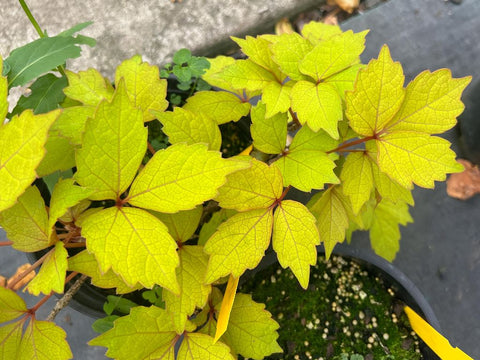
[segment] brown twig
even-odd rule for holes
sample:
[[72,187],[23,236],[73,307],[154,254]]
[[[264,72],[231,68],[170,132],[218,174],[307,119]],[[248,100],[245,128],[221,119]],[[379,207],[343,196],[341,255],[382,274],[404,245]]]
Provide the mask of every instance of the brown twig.
[[54,248],[53,248],[44,255],[28,268],[12,280],[7,286],[8,289],[13,289],[13,287],[27,275],[38,267],[44,262],[48,255],[54,251]]
[[48,321],[53,321],[58,313],[64,308],[66,307],[73,297],[76,294],[88,277],[87,275],[82,275],[79,279],[75,281],[75,282],[64,295],[62,298],[57,301],[55,305],[46,319]]
[[2,241],[4,242],[0,242],[0,247],[3,246],[9,246],[13,244],[13,242],[11,241]]

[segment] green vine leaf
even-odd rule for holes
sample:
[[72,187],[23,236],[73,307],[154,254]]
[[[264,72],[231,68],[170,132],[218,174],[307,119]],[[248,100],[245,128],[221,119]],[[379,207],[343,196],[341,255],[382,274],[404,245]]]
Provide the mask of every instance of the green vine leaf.
[[174,269],[180,264],[176,251],[177,245],[169,234],[166,226],[154,216],[143,210],[131,207],[120,208],[114,207],[100,211],[82,221],[82,234],[86,239],[87,249],[94,254],[103,274],[111,268],[114,272],[122,277],[126,284],[133,287],[138,282],[148,288],[152,288],[156,283],[177,294],[180,293]]
[[219,91],[200,91],[188,98],[186,103],[183,107],[183,109],[202,114],[211,118],[218,125],[233,121],[238,121],[243,117],[248,115],[251,107],[250,103],[244,101],[236,95],[229,92]]
[[307,81],[299,81],[293,86],[291,94],[292,108],[297,114],[299,122],[303,125],[306,124],[315,132],[321,129],[325,130],[333,139],[339,139],[338,126],[338,122],[342,120],[343,116],[341,98],[334,87],[328,83],[322,82],[317,84]]
[[131,205],[166,213],[173,213],[178,211],[191,209],[216,195],[217,189],[225,183],[227,175],[250,166],[249,162],[238,158],[222,159],[219,152],[208,151],[206,145],[202,144],[187,145],[179,143],[171,146],[164,150],[158,151],[147,164],[137,177],[133,183],[127,200]]
[[313,132],[309,127],[303,127],[298,132],[294,138],[290,147],[278,160],[274,162],[274,165],[279,168],[283,176],[284,185],[291,185],[302,191],[309,192],[313,189],[322,189],[326,183],[335,184],[340,182],[333,170],[336,166],[331,155],[327,154],[327,151],[336,147],[337,141],[333,139],[323,131]]
[[272,242],[273,248],[277,254],[279,262],[283,268],[290,267],[304,289],[308,287],[310,272],[310,265],[316,265],[317,257],[316,245],[320,245],[320,239],[315,218],[305,206],[298,202],[290,200],[285,200],[275,209]]
[[401,236],[399,228],[400,224],[405,226],[408,223],[413,221],[408,211],[408,205],[402,202],[395,204],[387,200],[382,200],[376,207],[373,215],[373,219],[370,230],[370,239],[372,247],[376,254],[383,257],[389,261],[393,261],[399,249],[399,241]]
[[152,359],[175,360],[174,346],[178,338],[173,328],[173,324],[167,311],[163,309],[153,306],[148,308],[140,306],[132,308],[130,314],[115,320],[113,329],[110,330],[90,341],[88,345],[99,346],[103,346],[109,348],[105,355],[120,360],[129,360],[133,358],[140,359]]
[[17,199],[36,178],[36,174],[35,170],[41,161],[45,153],[44,145],[47,139],[47,134],[50,127],[60,114],[60,110],[55,110],[46,114],[34,115],[31,110],[27,110],[19,116],[15,116],[6,124],[0,127],[0,187],[2,190],[0,194],[0,212],[14,205]]
[[258,209],[237,214],[233,216],[219,226],[217,231],[207,242],[205,246],[205,252],[210,255],[205,282],[209,284],[224,276],[231,274],[236,278],[243,274],[245,270],[252,269],[258,265],[269,245],[272,232],[273,220],[272,210],[268,209]]
[[168,106],[168,102],[165,98],[167,93],[167,81],[164,79],[160,79],[159,71],[158,67],[154,66],[142,61],[141,56],[135,54],[131,59],[123,61],[121,65],[117,67],[115,75],[115,86],[118,87],[123,77],[131,103],[136,107],[142,110],[144,123],[155,119],[155,116],[150,112],[153,110],[160,112],[166,110]]
[[7,322],[15,319],[23,315],[27,312],[27,307],[25,301],[12,290],[4,287],[0,287],[0,322]]
[[68,264],[67,259],[68,255],[67,251],[64,247],[63,242],[60,241],[55,244],[54,251],[49,254],[45,259],[39,272],[28,285],[27,290],[36,297],[41,293],[48,295],[53,291],[57,293],[63,293],[66,274]]
[[95,113],[96,108],[92,106],[74,106],[72,107],[64,108],[50,130],[50,136],[54,130],[62,138],[66,139],[73,146],[81,145],[83,140],[83,134],[85,130],[85,126],[88,118],[93,118]]
[[[445,180],[447,173],[463,171],[463,167],[455,161],[455,153],[449,149],[450,143],[443,139],[430,135],[447,130],[455,125],[457,116],[463,111],[463,105],[460,99],[461,93],[470,81],[469,77],[454,80],[448,70],[439,70],[433,73],[428,71],[421,74],[407,86],[407,91],[403,87],[403,71],[400,64],[392,61],[388,47],[385,45],[380,52],[378,59],[371,61],[368,66],[360,72],[354,91],[347,93],[346,99],[347,107],[346,114],[353,129],[362,136],[371,137],[376,145],[371,147],[377,155],[377,163],[381,171],[406,188],[411,188],[413,183],[426,188],[433,188],[435,181]],[[371,101],[371,106],[364,106]]]
[[264,304],[254,302],[250,295],[238,293],[236,296],[230,316],[229,325],[226,333],[222,336],[221,340],[231,347],[234,352],[240,354],[246,358],[261,359],[274,353],[284,352],[277,343],[278,334],[276,330],[280,327],[272,318],[270,313],[266,311]]
[[214,339],[210,336],[198,333],[186,333],[184,338],[180,346],[179,351],[177,356],[177,360],[198,360],[203,359],[216,360],[214,359],[223,360],[234,360],[234,358],[230,352],[230,348],[221,342],[214,343]]
[[16,115],[28,109],[32,109],[35,114],[42,114],[58,108],[60,103],[65,99],[65,95],[62,90],[67,86],[67,80],[65,76],[58,77],[50,73],[39,78],[29,87],[31,91],[30,95],[28,97],[22,96],[18,101],[15,107],[12,111],[11,115]]
[[234,209],[239,211],[243,211],[266,208],[274,204],[275,201],[281,197],[283,189],[282,177],[278,169],[255,159],[251,159],[251,168],[236,172],[228,176],[226,184],[221,187],[215,200],[218,201],[221,207],[227,209]]
[[279,65],[284,74],[285,74],[291,79],[296,81],[303,80],[309,80],[309,77],[300,72],[299,68],[299,64],[308,53],[312,50],[313,46],[308,40],[296,33],[290,34],[283,34],[275,38],[275,40],[271,47],[272,49],[274,61]]
[[193,209],[184,211],[180,211],[176,213],[171,214],[167,214],[155,212],[154,215],[162,221],[166,225],[168,229],[170,234],[177,243],[184,242],[190,239],[194,234],[199,224],[201,217],[203,213],[203,206],[198,206]]
[[115,288],[117,294],[124,294],[143,288],[143,286],[139,284],[132,287],[126,284],[121,277],[114,273],[111,269],[103,273],[100,269],[99,265],[94,255],[89,253],[86,249],[73,256],[68,258],[68,271],[76,271],[91,277],[91,283],[97,287],[109,289],[110,288]]
[[175,331],[179,334],[184,332],[188,316],[193,314],[196,308],[204,308],[211,290],[211,285],[205,285],[204,280],[208,262],[208,257],[203,251],[203,247],[199,246],[191,246],[185,245],[180,248],[178,252],[180,260],[180,265],[176,271],[177,278],[180,288],[180,294],[176,295],[168,291],[163,291],[163,298],[165,302],[166,310],[172,314]]
[[252,124],[251,129],[251,133],[253,140],[253,144],[256,149],[268,154],[281,154],[286,147],[288,115],[284,113],[278,114],[267,119],[266,112],[266,106],[263,102],[259,101],[256,106],[252,107],[251,112],[251,118]]
[[147,145],[147,130],[144,126],[141,112],[132,105],[129,99],[123,81],[117,88],[114,96],[111,102],[104,101],[100,103],[94,117],[87,121],[82,148],[77,151],[76,158],[78,171],[75,175],[76,181],[83,186],[93,189],[95,193],[90,196],[91,200],[118,199],[122,195],[131,183],[143,159]]
[[67,59],[76,58],[80,56],[81,51],[80,47],[75,44],[81,44],[81,39],[70,36],[56,36],[52,37],[44,37],[36,40],[16,49],[11,52],[9,57],[5,61],[10,67],[8,74],[8,83],[9,88],[24,85],[30,81],[60,65],[64,64]]
[[312,21],[304,25],[300,33],[306,38],[314,45],[315,45],[334,36],[342,33],[341,27],[334,25],[330,25],[320,22]]
[[321,42],[312,49],[303,59],[299,64],[299,70],[304,74],[309,76],[315,80],[320,81],[340,72],[351,66],[360,62],[359,56],[363,51],[365,47],[365,37],[369,31],[364,31],[360,33],[354,33],[350,30],[329,38]]
[[233,64],[237,61],[233,57],[227,56],[218,56],[215,58],[208,59],[211,67],[204,72],[201,78],[213,87],[217,87],[233,93],[241,97],[243,96],[243,91],[233,88],[231,83],[223,78],[223,73],[224,69]]
[[284,113],[288,111],[291,105],[291,95],[293,84],[292,82],[287,82],[283,84],[276,82],[271,82],[263,88],[262,99],[266,106],[266,110],[265,117],[270,118],[279,113]]
[[9,239],[13,242],[12,247],[18,250],[26,252],[32,252],[41,250],[50,246],[56,239],[49,237],[48,219],[48,215],[45,208],[45,204],[37,187],[32,186],[27,189],[23,195],[19,197],[18,202],[12,207],[0,214],[0,224],[5,230]]
[[93,192],[92,190],[74,185],[73,179],[61,179],[56,183],[51,196],[48,227],[51,233],[53,227],[59,218],[61,218],[68,210],[89,197]]
[[108,79],[104,78],[96,69],[89,69],[88,70],[75,73],[67,70],[66,73],[69,85],[64,89],[64,93],[71,99],[79,101],[83,104],[95,107],[103,100],[111,100],[114,94],[114,90]]
[[273,81],[277,81],[274,74],[250,60],[236,60],[233,64],[223,69],[223,78],[229,83],[231,83],[233,88],[238,90],[245,89],[251,91],[260,90]]
[[0,329],[0,359],[3,360],[18,359],[20,354],[19,351],[22,336],[24,321],[20,320],[18,321],[4,325]]
[[38,321],[33,317],[25,330],[20,346],[20,358],[23,359],[48,360],[65,360],[73,358],[69,345],[66,340],[66,334],[64,330],[52,322],[44,321]]
[[347,228],[349,227],[348,208],[350,205],[345,203],[344,199],[340,194],[336,186],[334,186],[321,193],[319,193],[313,197],[307,205],[308,208],[317,220],[317,225],[320,235],[320,239],[324,244],[326,257],[329,258],[336,244],[344,241]]
[[201,227],[198,241],[198,245],[204,246],[209,238],[215,233],[219,225],[224,222],[229,218],[237,213],[237,211],[229,209],[223,209],[223,208],[219,211],[214,213],[209,221]]
[[61,136],[52,126],[49,133],[45,147],[46,153],[36,170],[38,177],[43,177],[58,171],[64,171],[70,169],[75,166],[75,150],[68,139]]
[[210,150],[219,151],[221,146],[222,138],[218,125],[209,117],[201,113],[195,113],[176,106],[173,112],[163,112],[151,111],[163,125],[162,131],[168,136],[170,144],[183,143],[190,145],[197,143],[204,143],[208,144]]

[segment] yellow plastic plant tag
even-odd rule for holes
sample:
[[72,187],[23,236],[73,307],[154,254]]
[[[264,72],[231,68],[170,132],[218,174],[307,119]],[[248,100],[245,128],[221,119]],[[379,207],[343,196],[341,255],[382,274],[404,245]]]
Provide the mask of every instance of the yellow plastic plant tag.
[[214,341],[214,343],[218,341],[220,337],[224,334],[227,329],[231,311],[234,302],[237,289],[238,285],[239,277],[234,277],[230,275],[225,292],[218,318],[217,326]]

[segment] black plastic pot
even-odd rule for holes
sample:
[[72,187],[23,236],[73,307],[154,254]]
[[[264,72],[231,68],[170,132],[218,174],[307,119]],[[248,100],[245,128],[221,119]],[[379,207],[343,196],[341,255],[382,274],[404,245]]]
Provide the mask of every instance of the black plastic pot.
[[[333,252],[334,255],[339,255],[346,258],[352,259],[371,273],[375,274],[384,280],[385,284],[394,290],[397,298],[410,307],[426,320],[431,325],[436,329],[440,331],[440,326],[438,320],[429,304],[421,292],[411,280],[401,271],[391,263],[368,250],[354,247],[343,244],[337,244]],[[258,272],[272,265],[278,261],[275,252],[269,252],[262,260],[257,268],[246,272],[245,277],[252,276]],[[422,340],[419,347],[425,360],[441,360]],[[323,245],[321,245],[317,247],[318,256],[324,256],[325,252]]]

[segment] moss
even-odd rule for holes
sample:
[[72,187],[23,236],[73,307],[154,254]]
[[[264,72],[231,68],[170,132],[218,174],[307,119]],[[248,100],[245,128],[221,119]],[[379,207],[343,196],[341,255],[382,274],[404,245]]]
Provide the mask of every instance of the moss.
[[311,269],[310,283],[306,292],[301,288],[291,271],[282,269],[278,264],[260,272],[242,286],[240,291],[248,293],[252,292],[254,300],[265,303],[267,308],[280,325],[278,342],[284,350],[284,354],[277,354],[269,359],[327,359],[338,360],[349,359],[353,355],[362,356],[365,360],[396,359],[409,360],[422,358],[418,348],[418,338],[414,335],[402,310],[404,305],[396,298],[393,290],[387,287],[381,279],[360,267],[356,262],[333,255],[328,263],[322,256],[317,265]]

